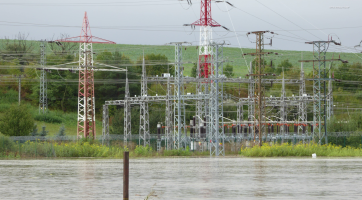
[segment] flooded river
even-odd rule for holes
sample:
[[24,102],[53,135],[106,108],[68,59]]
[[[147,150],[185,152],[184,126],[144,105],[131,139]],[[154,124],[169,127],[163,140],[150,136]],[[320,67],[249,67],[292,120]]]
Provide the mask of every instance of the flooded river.
[[[145,199],[148,195],[150,199],[276,199],[360,199],[362,195],[362,159],[346,158],[347,159],[331,158],[234,158],[166,158],[130,159],[130,199]],[[57,159],[53,160],[0,160],[0,199],[122,199],[123,178],[122,169],[122,160],[112,159]]]

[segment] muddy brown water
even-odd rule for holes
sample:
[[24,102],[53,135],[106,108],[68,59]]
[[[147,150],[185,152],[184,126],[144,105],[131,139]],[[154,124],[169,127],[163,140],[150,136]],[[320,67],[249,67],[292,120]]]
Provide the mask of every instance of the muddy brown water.
[[[362,158],[264,158],[227,158],[162,158],[130,159],[130,199],[145,199],[148,195],[150,199],[297,199],[362,199]],[[122,159],[57,159],[53,160],[0,160],[0,199],[122,199],[122,179]]]

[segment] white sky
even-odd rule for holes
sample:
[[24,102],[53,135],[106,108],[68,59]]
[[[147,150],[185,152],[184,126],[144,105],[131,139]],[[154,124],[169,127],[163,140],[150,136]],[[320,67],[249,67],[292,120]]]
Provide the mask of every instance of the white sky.
[[[200,0],[192,0],[193,4],[190,8],[186,1],[170,0],[105,0],[101,1],[93,0],[64,0],[60,1],[48,0],[1,0],[0,5],[0,38],[11,37],[20,32],[29,34],[29,39],[39,40],[44,39],[50,40],[53,36],[58,37],[60,33],[65,33],[71,36],[79,36],[85,10],[87,11],[93,35],[102,38],[123,44],[139,44],[162,45],[166,43],[184,41],[192,42],[197,46],[199,38],[199,30],[198,26],[193,33],[191,27],[183,27],[183,24],[191,24],[199,18]],[[303,42],[314,40],[327,40],[330,33],[334,34],[333,39],[338,40],[337,35],[342,43],[342,47],[330,49],[337,51],[353,51],[354,47],[362,40],[362,25],[360,21],[362,4],[362,0],[245,0],[229,0],[236,8],[232,9],[223,3],[212,3],[213,18],[222,25],[234,31],[233,23],[239,35],[239,42],[242,47],[254,48],[254,44],[249,41],[245,35],[249,31],[269,30],[280,34],[273,38],[273,49],[312,51],[312,46]],[[221,28],[215,28],[214,38],[223,38],[217,41],[226,40],[230,45],[238,48],[239,44],[233,32],[228,32]]]

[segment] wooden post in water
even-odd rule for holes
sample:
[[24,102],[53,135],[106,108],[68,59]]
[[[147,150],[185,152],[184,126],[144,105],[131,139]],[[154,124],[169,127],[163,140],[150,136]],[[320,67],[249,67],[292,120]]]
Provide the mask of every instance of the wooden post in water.
[[124,151],[126,152],[124,152],[123,167],[123,200],[129,200],[129,152]]

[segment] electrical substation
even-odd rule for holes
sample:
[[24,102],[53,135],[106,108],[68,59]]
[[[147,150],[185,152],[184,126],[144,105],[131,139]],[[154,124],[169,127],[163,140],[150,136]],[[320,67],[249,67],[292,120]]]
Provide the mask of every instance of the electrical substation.
[[[248,69],[246,78],[227,78],[224,74],[223,67],[225,63],[229,61],[223,50],[227,43],[213,41],[212,34],[212,28],[227,28],[219,24],[212,18],[211,5],[212,0],[201,0],[200,18],[195,23],[183,25],[193,28],[200,26],[200,40],[198,48],[197,77],[185,77],[184,72],[184,65],[190,62],[184,62],[182,54],[190,44],[186,42],[174,42],[167,44],[175,47],[175,60],[168,64],[174,68],[175,74],[164,73],[157,76],[147,76],[147,68],[143,56],[140,96],[130,96],[128,76],[126,80],[125,99],[106,101],[103,106],[102,137],[103,144],[107,144],[113,137],[109,132],[109,106],[117,105],[124,107],[124,126],[123,141],[125,146],[132,140],[138,139],[138,145],[149,146],[151,140],[157,140],[157,151],[164,149],[169,150],[173,149],[180,150],[188,148],[195,151],[209,151],[211,156],[225,156],[225,144],[229,145],[235,152],[243,146],[249,147],[274,142],[299,142],[308,143],[316,140],[320,143],[323,138],[328,143],[326,122],[333,114],[332,82],[334,79],[331,75],[329,62],[339,61],[348,62],[340,59],[325,58],[329,45],[341,45],[330,37],[327,41],[315,41],[307,43],[313,45],[314,60],[300,60],[300,78],[290,79],[283,77],[279,79],[272,78],[273,74],[264,73],[265,63],[264,56],[278,56],[277,53],[264,51],[265,45],[272,45],[272,38],[275,33],[270,31],[260,31],[248,32],[247,37],[254,38],[255,52],[241,55],[253,58],[254,62],[247,63]],[[114,44],[113,42],[92,36],[87,15],[85,14],[81,35],[77,37],[62,39],[54,42],[75,42],[80,44],[79,53],[79,67],[75,69],[65,68],[58,66],[45,67],[45,40],[41,45],[41,65],[39,110],[44,113],[47,109],[46,78],[46,72],[52,70],[74,70],[79,71],[78,116],[78,137],[91,137],[95,138],[94,73],[98,71],[111,71],[127,73],[126,69],[114,67],[93,61],[92,43]],[[164,106],[165,120],[157,124],[150,124],[149,117],[149,104],[159,104]],[[247,84],[248,96],[243,98],[235,96],[224,91],[224,84]],[[167,87],[166,95],[149,95],[148,84],[161,83]],[[275,84],[281,85],[280,96],[265,96],[265,86],[271,86]],[[312,63],[314,78],[309,80],[304,77],[303,63]],[[135,111],[134,107],[138,108],[140,123],[139,127],[131,127],[131,113]],[[291,96],[286,95],[285,86],[291,84],[299,87],[299,93]],[[233,119],[224,117],[224,106],[233,107],[237,117]],[[306,81],[313,82],[313,93],[306,93]],[[194,89],[195,93],[188,92],[185,86],[190,87],[190,82]],[[139,135],[131,135],[131,129],[139,129]],[[157,127],[157,133],[150,133],[150,126]],[[186,112],[194,112],[193,118],[186,118]],[[187,110],[187,105],[195,105],[195,111]],[[94,66],[98,64],[109,68],[103,69]],[[308,114],[313,115],[313,120],[306,119]]]

